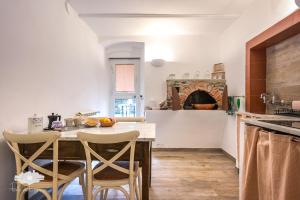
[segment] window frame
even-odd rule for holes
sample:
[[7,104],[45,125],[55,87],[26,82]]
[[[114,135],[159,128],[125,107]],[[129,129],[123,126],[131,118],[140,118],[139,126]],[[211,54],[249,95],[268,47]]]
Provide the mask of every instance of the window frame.
[[[110,111],[112,116],[115,116],[115,99],[131,99],[129,98],[135,99],[136,103],[135,116],[142,116],[142,110],[141,106],[142,106],[141,86],[140,69],[141,64],[139,58],[119,58],[115,59],[110,59],[110,65],[112,69],[112,77],[113,75],[112,82],[112,90],[111,107]],[[133,92],[125,92],[127,91],[117,92],[116,89],[116,70],[115,66],[119,64],[120,65],[134,65],[134,85],[135,91]]]

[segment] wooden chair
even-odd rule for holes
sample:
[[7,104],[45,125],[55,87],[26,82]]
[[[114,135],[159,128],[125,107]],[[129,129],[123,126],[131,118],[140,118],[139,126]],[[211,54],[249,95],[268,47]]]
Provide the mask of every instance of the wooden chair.
[[[134,196],[136,195],[137,199],[140,200],[141,194],[141,175],[138,170],[139,166],[139,163],[134,161],[135,147],[136,141],[139,135],[138,131],[129,132],[117,134],[91,134],[79,132],[77,135],[83,145],[85,149],[86,156],[87,180],[87,194],[88,200],[95,199],[100,192],[101,198],[107,199],[108,189],[115,189],[121,191],[125,196],[127,200],[134,200]],[[108,160],[99,155],[96,151],[91,148],[91,143],[96,144],[119,144],[124,143],[127,145],[119,151],[112,151],[109,153],[117,152]],[[117,161],[120,157],[126,153],[130,148],[130,156],[129,161]],[[99,161],[101,162],[94,167],[92,169],[92,156]],[[122,186],[124,185],[129,185],[129,194]],[[97,187],[93,195],[93,190],[95,186]],[[138,184],[136,183],[138,178]]]
[[[145,122],[145,117],[117,117],[115,118],[116,122]],[[140,167],[139,167],[139,174],[143,173],[142,172],[142,168]]]
[[[35,170],[42,175],[44,175],[44,180],[30,185],[26,184],[17,183],[17,189],[16,200],[20,200],[24,199],[24,195],[27,191],[32,190],[37,191],[41,193],[49,200],[60,200],[66,187],[76,178],[79,177],[80,182],[83,186],[84,190],[84,176],[85,166],[83,163],[75,162],[58,161],[58,138],[60,137],[60,133],[52,131],[52,132],[33,134],[16,134],[8,132],[4,132],[3,135],[9,147],[13,152],[15,156],[16,166],[16,174],[19,175],[20,173],[25,172],[29,169]],[[19,145],[24,144],[28,145],[36,143],[41,143],[41,147],[29,158],[27,158],[20,152]],[[53,161],[49,163],[43,165],[39,165],[35,162],[42,153],[48,151],[52,151],[53,155]],[[52,189],[52,198],[48,191],[48,189]],[[60,192],[57,190],[61,188]]]
[[115,118],[116,122],[145,122],[145,118],[143,117],[117,117]]

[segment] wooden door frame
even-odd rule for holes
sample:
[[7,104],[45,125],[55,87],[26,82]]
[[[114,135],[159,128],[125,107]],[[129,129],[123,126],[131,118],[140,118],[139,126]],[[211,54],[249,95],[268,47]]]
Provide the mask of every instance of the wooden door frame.
[[300,8],[285,18],[269,28],[263,32],[246,43],[246,102],[246,111],[252,113],[265,114],[266,110],[266,106],[260,98],[260,94],[266,92],[266,66],[267,62],[266,55],[266,49],[271,46],[275,45],[300,33]]

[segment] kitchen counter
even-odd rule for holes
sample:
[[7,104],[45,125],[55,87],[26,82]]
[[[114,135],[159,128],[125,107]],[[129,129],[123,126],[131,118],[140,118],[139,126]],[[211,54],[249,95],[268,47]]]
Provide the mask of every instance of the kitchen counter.
[[237,130],[236,134],[237,144],[236,146],[237,150],[237,154],[236,167],[239,168],[239,163],[241,159],[242,155],[241,154],[241,149],[243,144],[244,132],[244,125],[247,124],[253,125],[268,129],[298,136],[300,136],[300,129],[291,128],[279,125],[272,124],[261,121],[259,120],[285,120],[300,121],[300,119],[299,118],[283,116],[279,115],[264,114],[260,114],[245,112],[237,112],[237,116],[236,120],[237,124]]
[[[152,142],[156,140],[156,125],[155,123],[137,122],[117,122],[116,124],[111,127],[93,127],[89,128],[85,127],[73,127],[65,128],[61,131],[60,132],[61,135],[59,139],[61,141],[76,141],[78,140],[77,135],[78,132],[82,132],[94,134],[113,134],[122,133],[130,131],[135,131],[135,130],[140,132],[140,134],[137,140],[138,141],[143,141]],[[19,134],[31,134],[26,131],[22,131],[24,132],[19,132]]]
[[287,117],[278,117],[274,118],[271,118],[273,119],[268,118],[252,119],[254,118],[245,119],[241,119],[241,121],[247,124],[253,125],[277,131],[281,132],[286,133],[297,136],[300,136],[300,129],[289,127],[284,126],[280,125],[273,124],[262,121],[260,120],[269,120],[276,121],[274,120],[281,121],[299,121],[300,123],[300,119],[299,118]]
[[138,141],[155,141],[156,135],[156,126],[154,123],[150,123],[130,122],[119,122],[114,125],[115,126],[109,127],[105,127],[85,128],[81,128],[77,129],[71,128],[68,130],[62,130],[60,140],[78,140],[77,137],[77,133],[79,132],[83,132],[95,134],[113,134],[127,132],[136,130],[140,132],[140,136],[138,137]]
[[224,128],[227,115],[226,115],[225,111],[219,110],[180,110],[176,111],[168,110],[147,110],[146,115],[147,123],[156,123],[157,131],[155,143],[153,144],[154,148],[221,148]]
[[[260,120],[271,121],[299,121],[300,123],[300,118],[291,117],[287,117],[278,115],[261,115],[259,114],[247,113],[247,115],[244,113],[242,114],[247,116],[249,117],[241,117],[238,124],[238,142],[237,146],[238,156],[239,154],[237,161],[236,166],[239,170],[239,179],[241,183],[243,179],[242,175],[243,173],[244,149],[245,133],[245,125],[251,125],[259,127],[279,133],[289,134],[292,135],[296,136],[300,136],[300,129],[293,128],[280,125],[273,124],[262,121]],[[242,191],[241,188],[242,187],[240,184],[240,192]]]
[[[237,166],[239,169],[239,180],[242,184],[244,179],[243,175],[245,173],[242,171],[246,168],[243,167],[245,158],[243,157],[248,155],[244,153],[245,143],[246,137],[245,131],[248,129],[244,128],[248,125],[249,126],[254,126],[259,127],[263,130],[265,130],[268,132],[274,132],[275,134],[279,134],[286,135],[286,134],[298,137],[300,137],[300,129],[288,127],[286,126],[274,124],[266,122],[264,121],[293,121],[300,122],[300,118],[291,117],[279,116],[281,115],[268,116],[260,115],[259,118],[241,118],[240,121],[239,142],[238,147],[238,151],[240,156],[238,162],[237,161]],[[241,193],[243,185],[241,184],[240,185],[240,196],[242,196],[242,193]],[[290,137],[288,138],[292,138],[294,137]]]

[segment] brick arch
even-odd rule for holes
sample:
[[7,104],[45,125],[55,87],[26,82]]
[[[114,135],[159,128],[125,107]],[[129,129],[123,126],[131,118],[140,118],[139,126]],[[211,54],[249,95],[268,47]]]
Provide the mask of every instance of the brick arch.
[[192,83],[185,87],[184,87],[180,93],[179,97],[180,99],[181,107],[183,107],[183,105],[186,100],[191,93],[198,90],[204,91],[208,93],[209,95],[215,99],[219,107],[223,106],[222,105],[222,100],[223,92],[221,92],[218,88],[211,86],[207,84],[202,84]]

